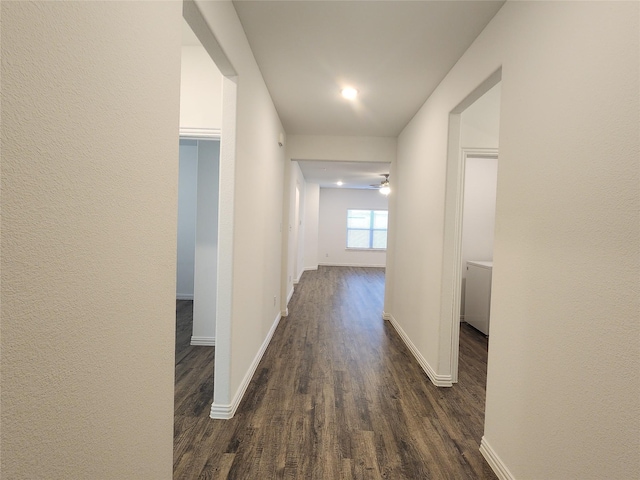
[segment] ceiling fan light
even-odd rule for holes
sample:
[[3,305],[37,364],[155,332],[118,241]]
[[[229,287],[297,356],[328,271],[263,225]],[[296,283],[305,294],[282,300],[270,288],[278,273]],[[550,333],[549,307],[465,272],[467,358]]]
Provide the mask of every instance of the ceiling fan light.
[[388,183],[384,185],[379,189],[379,191],[380,193],[386,196],[387,195],[389,195],[391,191],[389,184]]
[[343,97],[347,99],[352,100],[356,98],[358,94],[358,92],[356,89],[349,87],[345,88],[341,91]]

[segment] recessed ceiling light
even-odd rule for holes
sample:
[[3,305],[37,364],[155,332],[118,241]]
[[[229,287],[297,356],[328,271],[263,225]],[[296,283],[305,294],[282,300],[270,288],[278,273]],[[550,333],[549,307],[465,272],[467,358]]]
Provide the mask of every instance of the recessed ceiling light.
[[341,181],[339,181],[335,183],[339,186],[342,186],[343,184],[343,182]]
[[356,98],[358,93],[356,89],[349,87],[348,88],[344,88],[342,91],[342,96],[347,99],[351,100]]

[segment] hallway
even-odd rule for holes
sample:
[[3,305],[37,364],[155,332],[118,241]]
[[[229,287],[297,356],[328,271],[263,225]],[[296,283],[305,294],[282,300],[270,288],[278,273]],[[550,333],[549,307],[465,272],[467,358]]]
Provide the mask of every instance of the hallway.
[[452,388],[437,388],[432,385],[390,324],[381,319],[385,269],[340,267],[320,267],[317,272],[305,272],[289,305],[289,316],[282,319],[234,418],[230,420],[213,420],[208,417],[212,396],[213,352],[212,347],[190,347],[181,334],[188,330],[191,302],[178,302],[174,451],[174,479],[217,478],[255,479],[259,478],[328,479],[384,478],[397,479],[491,479],[496,478],[478,451],[483,429],[487,339],[465,324],[461,325],[460,382]]

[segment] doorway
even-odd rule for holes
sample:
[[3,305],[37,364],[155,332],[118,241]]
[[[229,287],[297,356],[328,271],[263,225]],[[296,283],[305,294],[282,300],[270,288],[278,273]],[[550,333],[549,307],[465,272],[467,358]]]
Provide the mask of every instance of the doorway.
[[179,177],[178,188],[177,284],[176,299],[184,301],[191,301],[193,310],[190,345],[207,346],[215,346],[216,295],[211,295],[217,288],[218,213],[219,195],[219,163],[220,141],[211,139],[180,139]]
[[[199,61],[191,71],[194,81],[188,88],[181,88],[181,108],[180,131],[181,135],[200,140],[219,136],[219,157],[217,205],[208,209],[217,212],[217,233],[208,232],[208,245],[216,244],[215,252],[210,248],[206,249],[206,269],[214,269],[215,286],[206,289],[207,311],[214,311],[213,318],[206,320],[214,326],[215,344],[215,357],[214,372],[209,372],[209,378],[214,388],[210,416],[217,418],[228,418],[226,406],[230,403],[230,377],[232,277],[235,185],[237,85],[237,73],[224,53],[197,5],[191,1],[183,1],[183,13],[186,35],[193,44],[183,45],[183,61],[185,57],[185,48],[194,47],[199,57],[205,57],[206,61]],[[209,65],[216,70],[220,79],[219,86],[214,92],[212,83],[202,79],[201,70],[205,65]],[[218,101],[218,123],[211,124],[209,115],[213,110],[203,103],[204,98],[210,99],[213,95]],[[183,97],[198,91],[203,93],[191,103],[192,110],[184,110]],[[194,290],[195,303],[194,310],[198,310],[197,286],[198,264],[196,259]],[[185,114],[190,114],[191,121],[185,121]],[[222,414],[217,407],[223,405]],[[211,280],[211,270],[207,276]],[[186,71],[183,64],[183,76]],[[202,335],[207,340],[208,335]]]
[[[466,284],[466,260],[463,256],[463,225],[465,205],[465,175],[468,164],[494,163],[490,169],[494,171],[494,186],[498,154],[501,70],[497,70],[451,112],[449,120],[449,135],[445,213],[445,242],[442,285],[443,325],[447,327],[451,338],[450,351],[450,368],[451,384],[458,381],[459,342],[461,315],[464,311],[463,278]],[[481,243],[491,245],[480,252],[466,251],[473,256],[478,255],[485,258],[469,258],[469,260],[488,261],[493,259],[493,234],[491,240]],[[483,231],[493,231],[493,225],[486,226],[486,219],[478,228]],[[495,219],[495,199],[493,205],[489,209]],[[485,179],[483,189],[492,182]],[[479,161],[468,161],[473,158]],[[479,175],[474,171],[473,176]]]
[[489,314],[492,270],[493,264],[493,249],[498,162],[497,150],[489,149],[479,150],[463,149],[464,175],[462,227],[461,276],[461,296],[460,319],[485,335],[489,336]]

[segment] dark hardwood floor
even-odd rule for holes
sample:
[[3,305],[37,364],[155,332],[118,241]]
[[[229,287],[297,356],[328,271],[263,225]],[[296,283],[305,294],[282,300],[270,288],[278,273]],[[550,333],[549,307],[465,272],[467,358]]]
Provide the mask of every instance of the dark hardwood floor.
[[178,302],[177,313],[174,473],[175,479],[432,479],[496,479],[478,450],[483,428],[486,370],[487,338],[466,324],[461,324],[459,383],[452,388],[434,387],[390,324],[381,319],[384,284],[384,269],[337,267],[320,267],[317,272],[305,272],[289,305],[289,316],[282,319],[233,420],[213,420],[208,417],[212,399],[213,347],[189,347],[191,302]]

